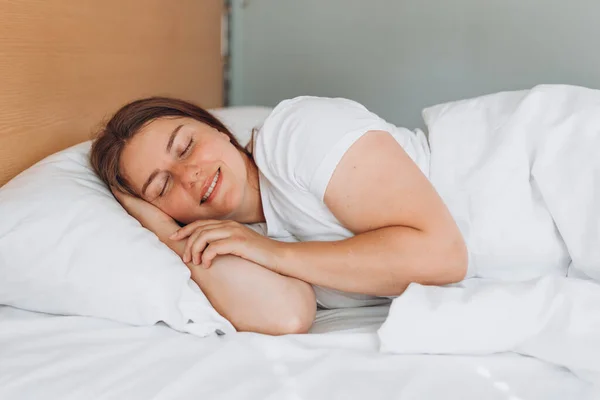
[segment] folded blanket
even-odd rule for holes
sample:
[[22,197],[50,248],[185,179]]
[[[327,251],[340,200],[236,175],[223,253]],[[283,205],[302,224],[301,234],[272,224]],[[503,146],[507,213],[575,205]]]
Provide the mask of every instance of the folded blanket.
[[595,382],[600,382],[600,285],[594,281],[566,278],[569,267],[579,276],[600,281],[600,91],[566,85],[543,85],[527,91],[507,92],[435,106],[424,111],[431,144],[430,178],[458,223],[469,248],[469,277],[480,277],[444,288],[413,285],[393,302],[389,317],[379,332],[382,351],[400,353],[479,354],[511,351],[529,355],[565,366]]
[[528,91],[506,92],[435,106],[424,111],[431,147],[430,179],[452,212],[468,244],[470,259],[470,276],[515,280],[525,280],[547,275],[565,276],[571,259],[574,267],[593,277],[600,278],[600,193],[600,158],[597,154],[600,147],[600,91],[565,85],[543,85]]
[[566,367],[581,377],[600,386],[600,285],[593,281],[561,277],[545,277],[526,282],[507,282],[472,279],[447,287],[431,287],[412,284],[403,295],[393,301],[388,318],[378,332],[381,344],[380,351],[401,354],[461,354],[482,355],[509,351],[531,356]]

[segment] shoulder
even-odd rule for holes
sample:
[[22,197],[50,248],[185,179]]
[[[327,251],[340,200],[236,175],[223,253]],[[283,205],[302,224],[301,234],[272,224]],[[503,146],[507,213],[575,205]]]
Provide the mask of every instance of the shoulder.
[[290,99],[284,100],[277,105],[264,123],[281,123],[288,119],[297,119],[310,120],[316,118],[325,118],[325,120],[342,116],[349,117],[348,113],[370,113],[361,103],[348,99],[339,97],[335,98],[310,96],[300,96]]
[[315,145],[314,141],[320,141],[326,136],[332,137],[354,129],[372,121],[383,121],[361,104],[351,99],[308,96],[301,96],[280,102],[266,119],[255,137],[258,144],[255,148],[265,146],[271,150],[290,145],[297,149],[310,145]]
[[271,173],[278,176],[285,176],[287,180],[292,180],[304,188],[310,188],[313,183],[313,177],[318,168],[325,168],[323,176],[330,175],[329,167],[334,167],[350,145],[367,131],[374,130],[389,130],[390,126],[382,119],[357,102],[349,99],[306,96],[302,96],[283,101],[276,106],[256,135],[254,143],[254,157],[258,167],[265,174]]
[[364,106],[349,99],[308,96],[301,96],[281,101],[273,110],[256,133],[254,139],[253,153],[259,168],[265,168],[269,165],[288,165],[295,159],[301,160],[307,152],[312,152],[322,148],[326,140],[337,132],[346,131],[354,118],[368,112]]

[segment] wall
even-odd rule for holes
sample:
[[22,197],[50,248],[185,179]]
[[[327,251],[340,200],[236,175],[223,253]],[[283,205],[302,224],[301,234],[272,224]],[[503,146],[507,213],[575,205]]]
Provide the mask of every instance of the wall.
[[124,104],[137,98],[155,95],[166,95],[194,101],[206,107],[220,106],[223,102],[223,65],[220,52],[222,0],[181,0],[175,8],[171,0],[111,0],[97,1],[65,0],[56,1],[34,0],[0,1],[0,186],[21,171],[48,155],[90,138],[93,132],[98,130],[100,123]]
[[600,0],[452,0],[232,0],[232,59],[230,103],[234,105],[252,104],[273,106],[282,99],[304,94],[348,97],[359,101],[389,121],[411,128],[422,125],[420,110],[427,105],[503,90],[527,88],[539,83],[570,83],[600,88],[600,47],[596,44],[600,34]]

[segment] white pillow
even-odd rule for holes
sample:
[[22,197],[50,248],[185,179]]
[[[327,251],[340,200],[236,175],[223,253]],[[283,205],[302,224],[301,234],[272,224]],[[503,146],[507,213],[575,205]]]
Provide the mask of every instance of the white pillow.
[[236,137],[241,145],[244,146],[248,143],[251,137],[253,128],[259,128],[260,126],[271,112],[272,108],[257,106],[238,106],[226,108],[214,109],[209,110],[215,117],[219,118]]
[[[88,155],[91,142],[85,142],[46,158],[22,173],[0,189],[0,303],[28,310],[57,314],[94,316],[139,325],[151,325],[161,320],[175,329],[203,336],[218,332],[235,332],[234,327],[214,310],[196,284],[190,280],[190,272],[177,255],[159,241],[155,235],[144,228],[121,207],[91,168]],[[266,115],[266,109],[254,114],[244,107],[238,121],[234,110],[215,110],[215,114],[223,117],[224,123],[244,135]]]

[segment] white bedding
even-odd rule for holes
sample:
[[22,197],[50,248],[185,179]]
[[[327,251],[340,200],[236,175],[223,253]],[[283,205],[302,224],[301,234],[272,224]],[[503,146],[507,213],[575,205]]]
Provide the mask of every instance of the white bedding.
[[[538,358],[567,368],[600,389],[600,189],[600,91],[566,85],[542,85],[527,91],[501,93],[436,106],[423,112],[429,129],[432,152],[430,178],[460,226],[469,248],[469,274],[478,278],[448,287],[429,287],[412,284],[404,294],[393,301],[388,318],[379,332],[382,351],[403,354],[485,355],[509,351]],[[587,277],[591,280],[567,278],[567,274]]]
[[600,399],[600,285],[593,281],[562,277],[547,277],[527,282],[496,282],[477,279],[468,280],[451,287],[429,287],[413,284],[407,291],[393,302],[389,316],[379,331],[382,351],[400,354],[475,354],[484,355],[510,351],[548,361],[570,369],[578,376],[596,386]]
[[387,306],[358,309],[320,311],[313,331],[326,333],[280,337],[243,333],[218,337],[200,338],[175,331],[165,326],[137,327],[95,318],[45,315],[2,306],[0,313],[0,399],[5,400],[40,399],[48,400],[103,399],[149,400],[192,399],[307,399],[473,399],[532,400],[594,399],[591,385],[567,370],[539,360],[514,354],[500,354],[483,357],[477,356],[391,355],[378,352],[379,343],[375,332],[387,314]]
[[[0,400],[174,399],[307,399],[492,399],[505,400],[600,399],[597,383],[600,379],[600,292],[595,283],[564,279],[568,262],[573,259],[573,270],[594,278],[600,278],[600,192],[598,186],[600,135],[600,94],[572,88],[540,87],[535,92],[506,94],[482,100],[477,108],[472,101],[434,108],[438,123],[434,128],[431,111],[428,124],[440,157],[432,159],[432,179],[452,210],[470,244],[473,275],[504,280],[526,280],[549,274],[555,276],[523,283],[497,282],[485,287],[479,279],[444,288],[413,285],[393,303],[387,323],[388,306],[319,311],[311,334],[273,337],[248,332],[202,338],[179,332],[162,325],[138,327],[96,318],[46,315],[0,305]],[[541,137],[526,133],[554,133],[536,153],[529,144]],[[561,191],[576,170],[582,183]],[[572,130],[580,139],[569,147],[564,145]],[[577,104],[587,104],[585,112],[573,113]],[[498,133],[487,138],[482,132]]]
[[569,266],[600,281],[600,156],[600,90],[564,85],[540,85],[530,90],[500,93],[434,106],[424,111],[431,147],[430,180],[447,205],[458,224],[468,245],[470,276],[512,281],[532,279],[550,275],[565,276]]

